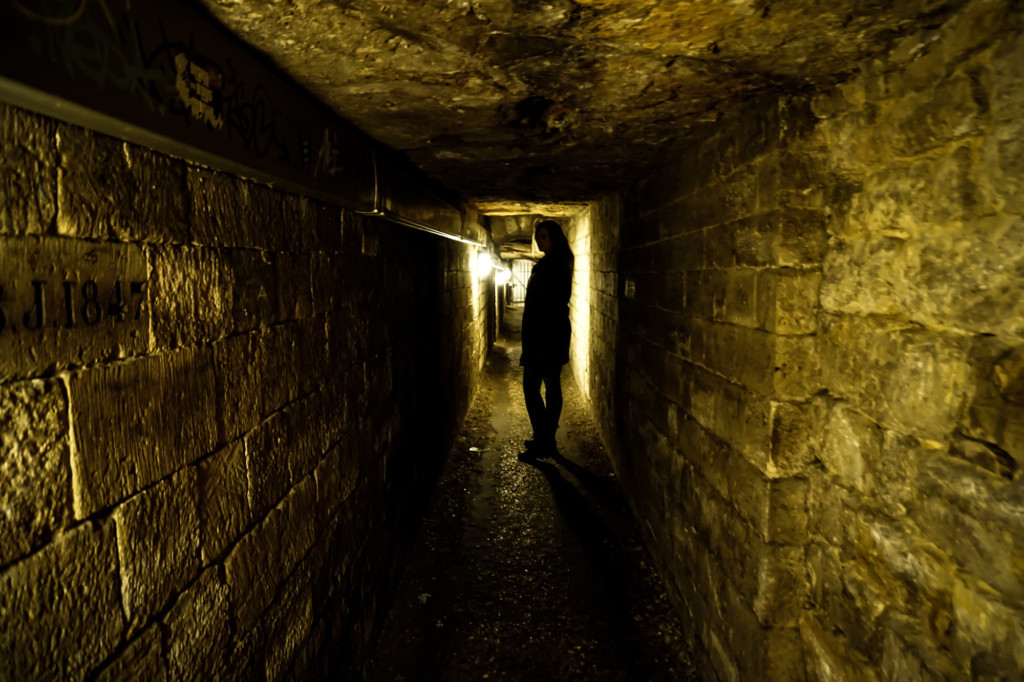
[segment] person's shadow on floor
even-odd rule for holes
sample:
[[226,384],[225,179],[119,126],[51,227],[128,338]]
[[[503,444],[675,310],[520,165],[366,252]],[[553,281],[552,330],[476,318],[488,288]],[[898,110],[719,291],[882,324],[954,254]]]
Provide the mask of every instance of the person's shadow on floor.
[[[625,559],[620,540],[574,485],[565,479],[555,463],[528,457],[520,460],[540,471],[549,483],[556,506],[570,529],[579,540],[601,593],[602,603],[619,659],[630,679],[647,679],[648,668],[636,643],[636,629],[629,607]],[[614,482],[595,475],[556,452],[549,457],[565,467],[585,486],[595,486],[597,496],[613,501],[620,499],[625,506],[621,493],[608,489],[609,484],[617,489]]]
[[601,476],[593,473],[586,468],[566,458],[560,453],[556,451],[552,456],[552,461],[563,467],[577,479],[598,501],[606,510],[612,512],[621,517],[631,517],[631,512],[627,501],[616,479]]

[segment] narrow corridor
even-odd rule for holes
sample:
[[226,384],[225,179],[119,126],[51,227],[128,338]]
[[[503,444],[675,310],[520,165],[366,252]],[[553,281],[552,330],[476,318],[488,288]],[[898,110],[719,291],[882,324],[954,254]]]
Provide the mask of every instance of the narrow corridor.
[[[410,682],[415,681],[1024,682],[1024,0],[792,0],[336,0],[332,2],[15,0],[0,3],[0,483],[0,681]],[[522,302],[532,266],[553,247],[552,220],[572,250],[569,347],[559,457],[520,461],[530,429],[523,404],[519,339],[500,330],[507,300]]]
[[556,457],[528,462],[517,459],[531,430],[522,399],[515,309],[509,309],[502,335],[490,353],[464,425],[442,475],[405,570],[367,678],[374,680],[679,680],[696,679],[686,656],[685,638],[641,541],[641,534],[622,495],[596,431],[567,367],[563,372],[565,402]]

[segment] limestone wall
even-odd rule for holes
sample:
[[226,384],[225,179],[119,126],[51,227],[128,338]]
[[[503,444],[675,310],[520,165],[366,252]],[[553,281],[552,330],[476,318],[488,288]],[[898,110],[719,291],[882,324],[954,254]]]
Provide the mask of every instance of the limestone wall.
[[470,247],[355,215],[12,108],[0,107],[0,148],[4,157],[0,204],[0,679],[323,679],[332,656],[337,676],[360,667],[382,617],[404,550],[403,535],[428,490],[465,408],[486,347],[488,287],[469,277]]
[[683,150],[676,164],[653,176],[627,198],[622,233],[618,395],[618,471],[648,529],[664,575],[685,605],[685,616],[697,638],[702,674],[709,679],[789,679],[802,664],[799,624],[807,526],[807,467],[811,462],[805,414],[818,388],[815,358],[818,290],[826,227],[821,212],[783,197],[778,169],[793,137],[785,131],[791,118],[770,100],[761,103],[763,109],[724,123],[698,144]]
[[[812,101],[813,112],[822,120],[809,142],[827,149],[823,167],[832,175],[828,250],[823,262],[819,323],[820,383],[827,392],[813,403],[815,427],[823,436],[810,477],[807,562],[812,609],[803,615],[801,628],[812,670],[839,669],[866,676],[865,663],[882,679],[974,678],[1013,679],[1024,673],[1024,398],[1024,37],[1024,17],[1014,3],[974,2],[943,30],[912,36],[886,61],[867,66],[864,76]],[[841,654],[847,646],[861,654],[849,662]]]
[[616,364],[614,360],[618,329],[618,269],[620,206],[616,197],[609,197],[589,205],[568,223],[567,235],[575,258],[570,314],[572,333],[570,349],[571,366],[577,385],[591,406],[598,424],[614,419],[614,392]]
[[807,97],[767,98],[726,114],[642,181],[625,198],[622,227],[616,416],[604,422],[620,476],[651,535],[651,545],[693,631],[705,680],[820,679],[853,680],[1018,679],[1024,667],[1024,397],[1024,162],[1024,47],[1020,6],[996,0],[974,0],[941,27],[913,36],[836,89]]

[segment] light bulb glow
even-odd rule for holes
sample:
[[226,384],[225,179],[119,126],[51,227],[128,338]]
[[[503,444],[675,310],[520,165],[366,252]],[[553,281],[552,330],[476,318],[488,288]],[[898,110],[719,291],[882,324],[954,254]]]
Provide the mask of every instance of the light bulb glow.
[[489,275],[493,266],[491,255],[485,251],[480,251],[477,255],[473,265],[473,270],[477,279],[483,279]]
[[508,268],[502,268],[496,271],[495,280],[496,284],[503,286],[508,283],[511,279],[512,273]]

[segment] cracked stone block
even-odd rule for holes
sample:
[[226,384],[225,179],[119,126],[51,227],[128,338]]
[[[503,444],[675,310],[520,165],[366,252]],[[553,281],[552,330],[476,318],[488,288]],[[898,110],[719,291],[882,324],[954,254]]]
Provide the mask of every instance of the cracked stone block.
[[192,199],[190,221],[192,228],[192,242],[200,245],[281,251],[288,245],[285,235],[284,213],[281,206],[283,194],[261,185],[224,173],[194,167],[188,169],[187,188]]
[[0,462],[0,565],[8,563],[40,546],[71,521],[70,474],[66,464],[69,453],[69,426],[66,394],[61,382],[53,380],[37,380],[17,383],[0,387]]
[[296,346],[300,343],[298,324],[273,325],[265,330],[231,336],[214,344],[213,351],[216,370],[216,396],[222,441],[231,441],[249,432],[267,417],[299,395]]
[[160,350],[197,345],[224,337],[234,329],[233,309],[235,305],[235,274],[230,266],[229,257],[219,250],[186,246],[161,246],[150,249],[151,274],[152,327],[155,347]]
[[203,564],[208,564],[218,559],[242,533],[249,523],[252,515],[248,500],[248,475],[246,465],[245,445],[243,440],[237,440],[203,460],[198,466],[199,508],[201,527]]
[[266,679],[270,682],[288,679],[288,671],[292,661],[312,628],[314,620],[314,610],[310,580],[304,564],[284,586],[280,593],[271,606],[261,626],[266,634]]
[[225,667],[230,635],[230,614],[228,598],[228,586],[221,581],[219,567],[211,567],[201,573],[198,579],[180,595],[163,620],[168,635],[167,660],[172,680],[199,679],[214,679],[226,672]]
[[216,440],[216,417],[213,370],[209,350],[187,349],[84,370],[71,375],[69,388],[77,448],[72,453],[73,488],[76,517],[82,518],[100,509],[126,498],[194,461],[212,450]]
[[0,573],[0,621],[6,625],[0,632],[0,660],[4,661],[0,676],[6,680],[53,679],[82,679],[92,669],[114,652],[124,630],[124,617],[120,602],[117,554],[113,524],[100,525],[85,523],[58,537],[44,549]]
[[57,189],[59,234],[88,239],[114,239],[131,242],[159,242],[184,243],[188,241],[188,205],[185,162],[133,144],[67,124],[59,124],[57,137],[60,160]]
[[56,213],[57,181],[55,124],[52,120],[6,104],[0,104],[0,156],[3,160],[3,171],[0,175],[0,234],[9,235],[42,234],[49,232]]
[[281,521],[279,512],[272,510],[265,518],[239,540],[225,560],[224,569],[230,593],[231,609],[240,634],[251,630],[272,600],[280,581],[278,555],[280,548]]
[[126,613],[133,628],[143,624],[158,611],[194,577],[199,568],[199,522],[196,497],[196,475],[194,470],[188,469],[168,480],[164,480],[126,501],[115,510],[113,517],[116,525],[121,572],[121,589]]
[[153,625],[146,629],[127,645],[123,652],[116,657],[110,664],[104,667],[96,678],[96,682],[125,682],[129,680],[147,680],[147,682],[165,682],[167,678],[167,669],[162,650],[162,635],[158,625]]

